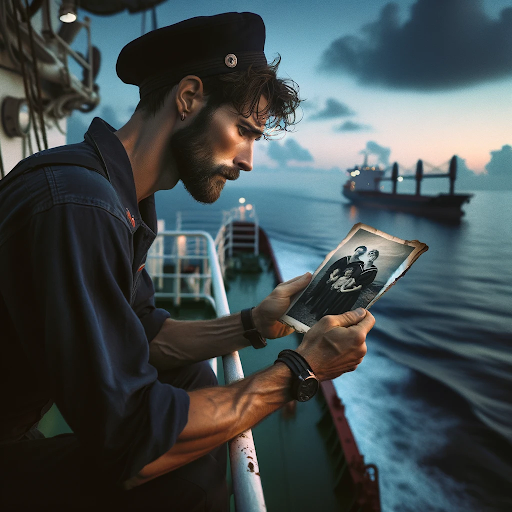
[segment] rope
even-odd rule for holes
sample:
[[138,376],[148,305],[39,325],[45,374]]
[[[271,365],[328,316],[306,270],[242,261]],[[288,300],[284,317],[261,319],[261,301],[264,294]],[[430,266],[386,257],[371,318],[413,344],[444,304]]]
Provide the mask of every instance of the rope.
[[152,30],[156,30],[158,28],[157,23],[157,18],[156,9],[155,5],[152,9]]
[[13,8],[14,21],[17,36],[19,57],[21,67],[25,92],[29,107],[29,112],[31,120],[33,124],[34,130],[37,146],[39,151],[42,149],[36,124],[33,105],[31,97],[31,92],[29,87],[27,71],[25,67],[25,61],[21,37],[21,33],[18,21],[17,10],[15,3],[15,0],[11,0],[12,10]]
[[447,169],[442,168],[447,165],[450,161],[450,160],[441,164],[437,166],[423,160],[424,167],[427,166],[433,170],[436,171],[443,173],[441,172],[447,172]]
[[3,161],[1,147],[1,142],[0,144],[0,178],[4,178],[5,176],[4,166]]
[[9,57],[13,65],[15,66],[19,63],[17,58],[15,57],[9,38],[7,27],[7,2],[0,1],[0,30],[3,40],[8,51]]
[[39,72],[37,64],[37,60],[32,26],[31,21],[29,14],[28,0],[25,0],[25,6],[28,30],[30,43],[36,84],[38,108],[37,109],[39,116],[42,136],[44,145],[44,149],[48,149],[48,143],[44,118],[42,96]]

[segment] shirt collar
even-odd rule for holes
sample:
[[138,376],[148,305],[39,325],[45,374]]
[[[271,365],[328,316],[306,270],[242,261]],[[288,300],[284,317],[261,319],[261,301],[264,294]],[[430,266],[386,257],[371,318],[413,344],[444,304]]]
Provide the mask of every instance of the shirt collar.
[[102,119],[95,117],[92,122],[87,132],[98,155],[102,160],[107,170],[110,181],[126,210],[128,219],[135,230],[141,223],[146,224],[156,235],[157,224],[154,195],[149,196],[138,204],[132,167],[124,146],[115,134],[115,129]]

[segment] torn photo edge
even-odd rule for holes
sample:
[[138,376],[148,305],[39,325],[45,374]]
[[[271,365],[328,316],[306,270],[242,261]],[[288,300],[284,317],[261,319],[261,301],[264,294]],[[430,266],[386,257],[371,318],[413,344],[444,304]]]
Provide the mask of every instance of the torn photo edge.
[[341,248],[350,241],[353,236],[361,229],[365,230],[373,234],[394,242],[414,248],[406,259],[394,272],[382,288],[366,307],[367,310],[402,277],[419,257],[420,255],[428,250],[428,246],[424,243],[414,240],[404,240],[386,233],[363,223],[357,223],[351,229],[347,235],[336,248],[327,254],[320,266],[316,269],[308,286],[294,297],[289,307],[280,319],[281,322],[293,328],[298,332],[302,333],[306,333],[311,327],[288,315],[288,313],[302,296],[309,291],[310,287],[318,273],[322,271],[333,255]]

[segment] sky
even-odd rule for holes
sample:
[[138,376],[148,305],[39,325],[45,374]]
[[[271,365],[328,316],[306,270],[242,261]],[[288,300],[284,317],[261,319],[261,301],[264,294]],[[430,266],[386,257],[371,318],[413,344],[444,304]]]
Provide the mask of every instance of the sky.
[[[158,26],[168,25],[190,17],[232,11],[251,11],[263,16],[267,35],[265,51],[268,61],[281,54],[280,76],[293,79],[298,85],[303,99],[300,122],[292,133],[277,141],[259,141],[255,147],[254,168],[302,168],[320,170],[344,170],[362,162],[366,151],[371,164],[387,165],[397,161],[404,172],[414,168],[419,158],[436,167],[447,162],[456,153],[466,167],[476,173],[486,173],[500,180],[505,176],[512,189],[512,0],[339,0],[315,2],[300,0],[267,1],[229,0],[182,2],[169,0],[156,7]],[[102,51],[102,61],[98,82],[103,103],[88,117],[79,114],[85,123],[94,115],[109,117],[119,124],[126,122],[138,101],[138,88],[122,83],[115,74],[115,63],[119,52],[126,43],[141,35],[142,15],[123,13],[111,16],[96,16],[81,12],[92,18],[92,41]],[[74,46],[79,48],[82,42],[78,39]],[[145,27],[149,29],[149,15]]]

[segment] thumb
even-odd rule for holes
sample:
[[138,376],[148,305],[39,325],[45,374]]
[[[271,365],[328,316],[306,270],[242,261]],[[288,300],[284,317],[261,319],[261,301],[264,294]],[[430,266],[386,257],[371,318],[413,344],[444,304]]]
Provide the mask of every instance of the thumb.
[[339,323],[339,327],[347,327],[355,325],[362,321],[366,316],[368,312],[362,308],[358,308],[355,310],[346,312],[342,314],[335,317]]
[[285,296],[290,296],[304,289],[310,282],[312,277],[311,273],[307,272],[304,275],[296,277],[286,282],[280,284],[276,289],[280,295]]

